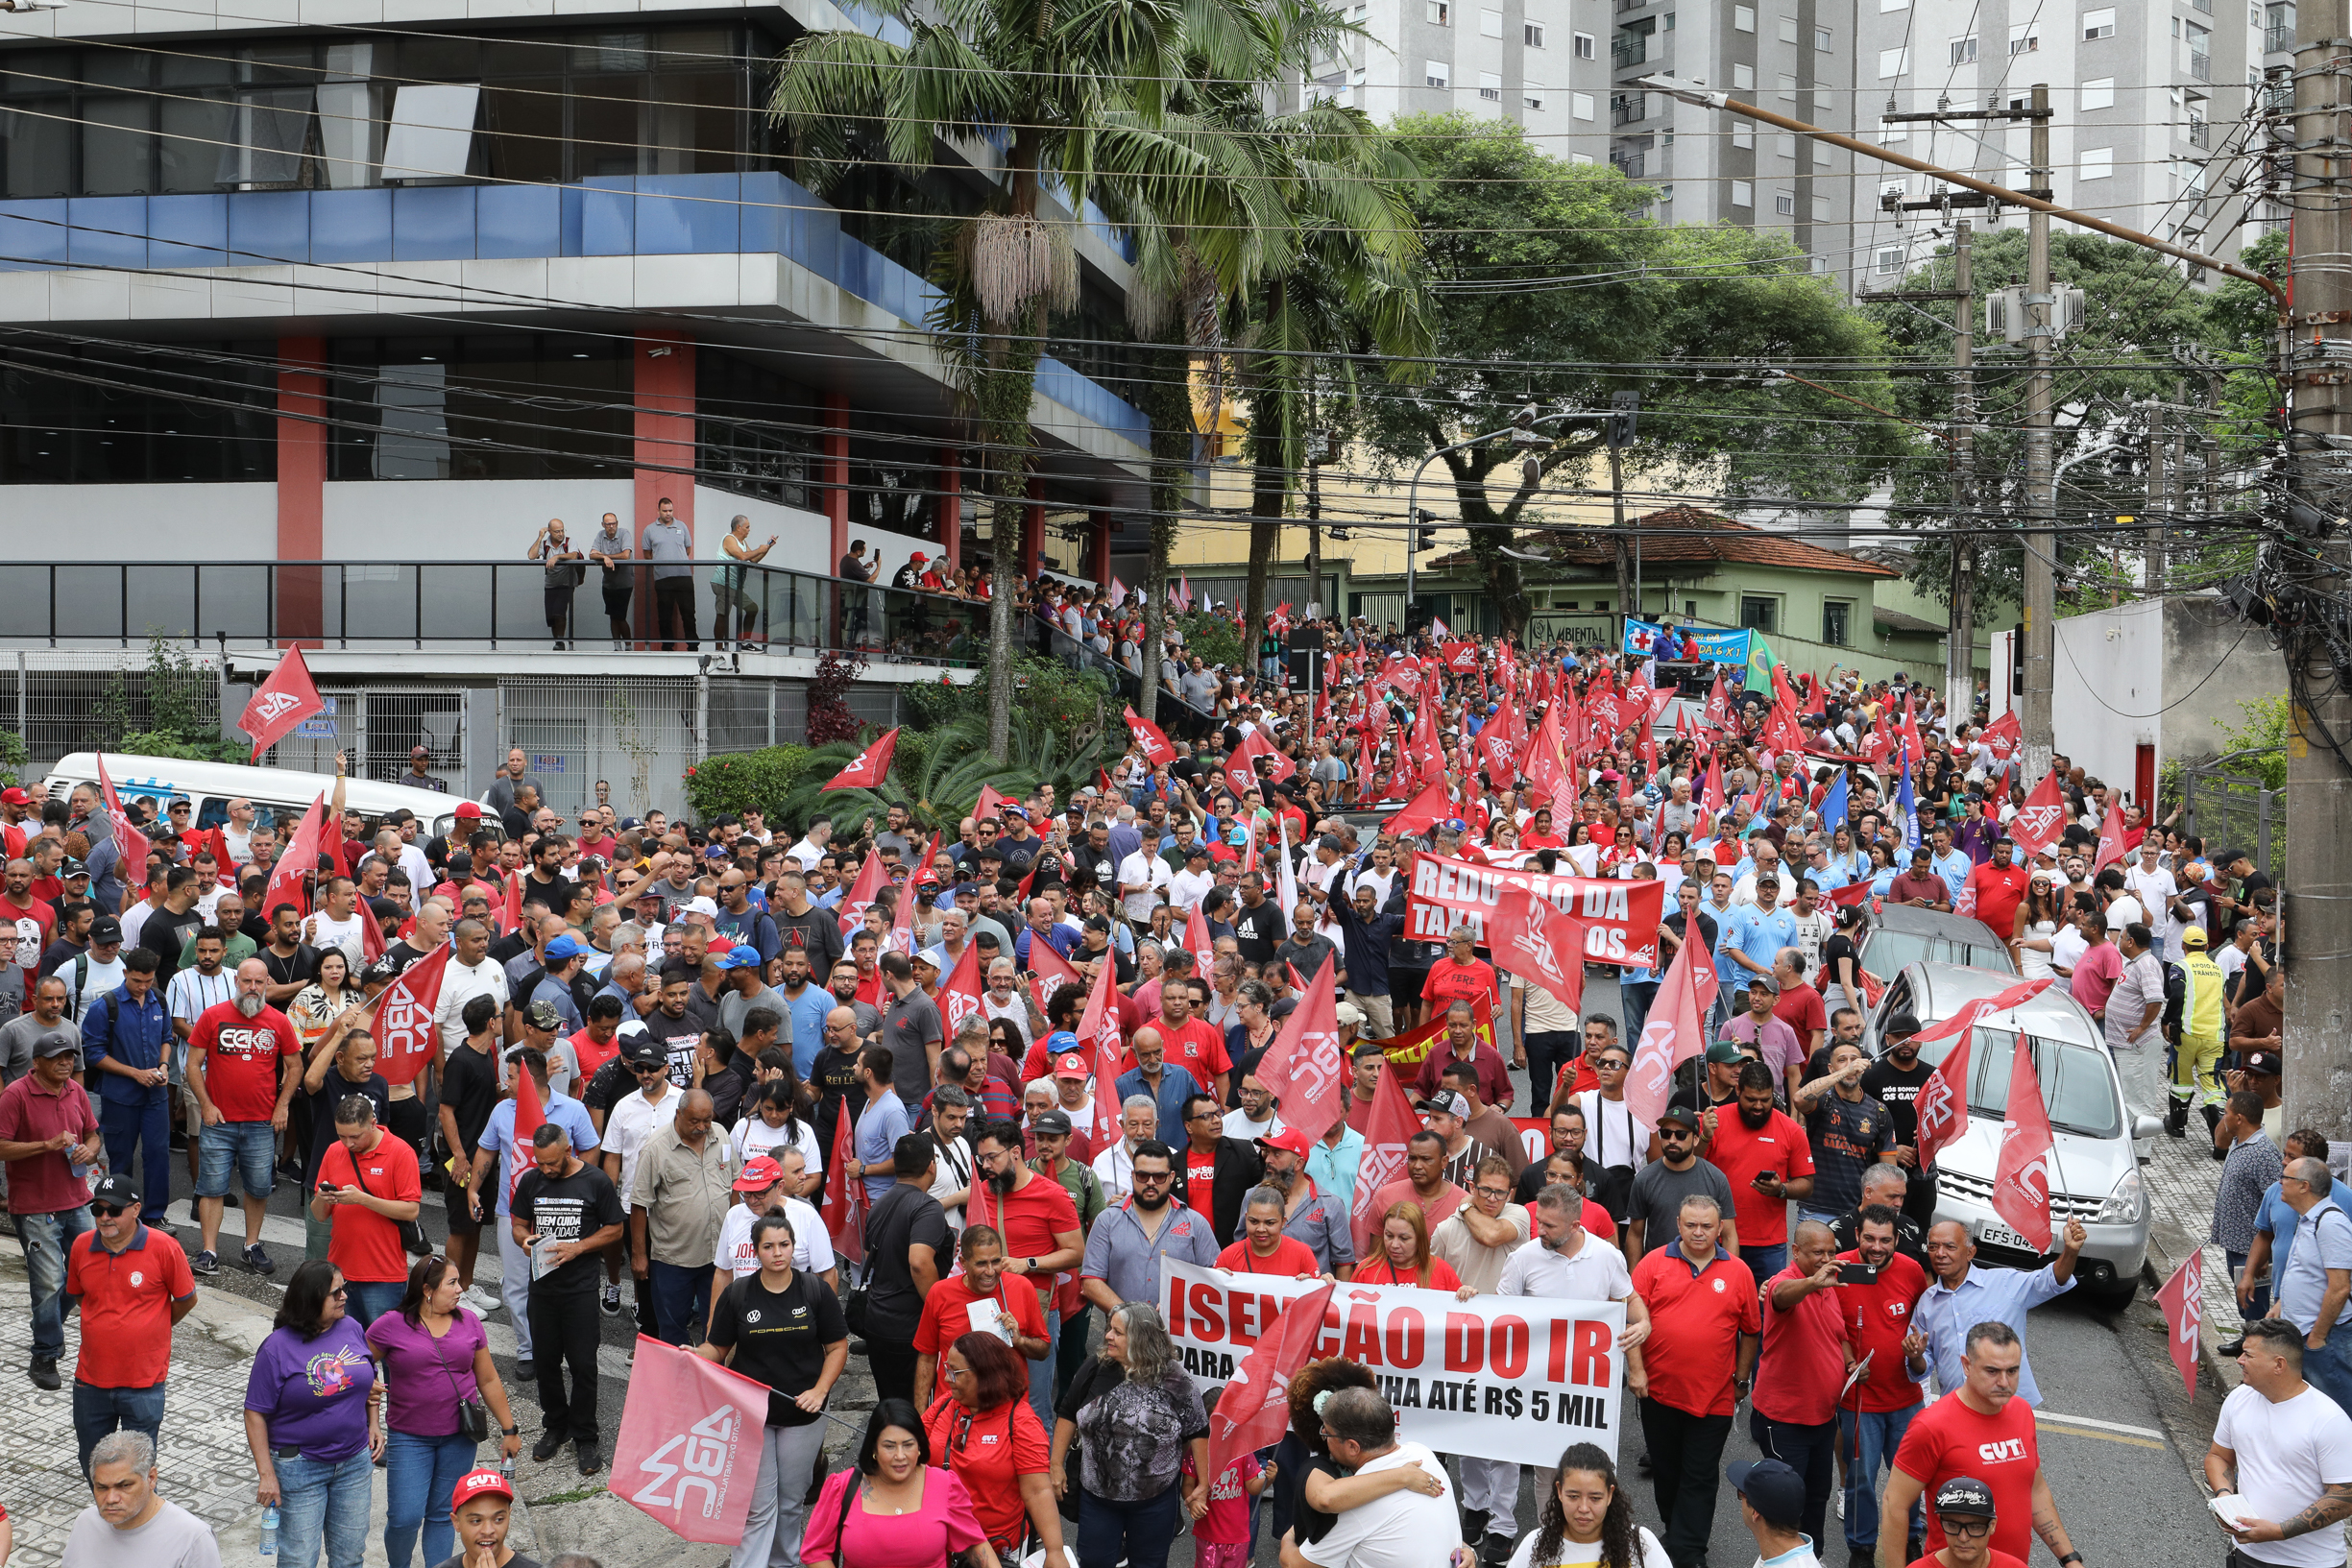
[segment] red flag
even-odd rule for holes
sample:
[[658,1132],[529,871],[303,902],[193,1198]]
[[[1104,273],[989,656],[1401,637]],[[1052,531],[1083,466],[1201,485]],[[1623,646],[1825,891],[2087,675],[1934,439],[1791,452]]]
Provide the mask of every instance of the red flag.
[[364,895],[356,900],[356,913],[359,920],[362,961],[367,962],[383,956],[387,949],[380,923],[371,903]]
[[996,813],[998,808],[1011,799],[1002,794],[991,785],[984,784],[973,811],[975,819],[985,819]]
[[1286,1122],[1318,1137],[1344,1114],[1350,1084],[1350,1066],[1340,1046],[1333,993],[1335,960],[1328,957],[1310,984],[1298,988],[1302,998],[1256,1067],[1255,1075],[1274,1094]]
[[1564,760],[1564,742],[1561,702],[1547,704],[1543,717],[1527,744],[1523,771],[1528,784],[1554,802],[1572,802],[1577,793],[1573,777]]
[[2183,1261],[2155,1296],[2170,1328],[2170,1352],[2189,1393],[2194,1397],[2202,1312],[2201,1250],[2191,1247]]
[[980,969],[977,944],[967,940],[965,949],[940,985],[937,999],[947,1037],[952,1041],[964,1019],[982,1013],[985,987]]
[[1125,711],[1125,720],[1134,743],[1151,765],[1156,766],[1174,762],[1177,754],[1159,727],[1143,718],[1130,704]]
[[308,670],[300,647],[291,645],[271,676],[257,688],[238,720],[237,729],[253,738],[252,760],[257,762],[263,752],[305,719],[326,710]]
[[1079,983],[1079,975],[1049,942],[1032,930],[1029,953],[1029,966],[1032,978],[1032,988],[1037,992],[1040,1011],[1044,1011],[1046,1001],[1060,986]]
[[864,1261],[863,1227],[868,1203],[863,1178],[850,1178],[847,1169],[854,1155],[854,1123],[844,1100],[837,1118],[834,1146],[827,1163],[823,1203],[835,1252],[856,1264]]
[[2007,1225],[2043,1252],[2050,1248],[2053,1233],[2050,1200],[2054,1140],[2027,1039],[2018,1035],[2008,1102],[2004,1118],[1991,1204]]
[[373,1028],[379,1052],[376,1070],[391,1084],[407,1084],[438,1056],[438,1044],[433,1020],[452,949],[446,942],[403,971],[380,996],[376,1004]]
[[1125,1054],[1115,983],[1115,965],[1105,953],[1077,1032],[1081,1045],[1091,1047],[1093,1065],[1092,1121],[1088,1131],[1093,1147],[1108,1149],[1122,1136],[1119,1121],[1120,1107],[1115,1086]]
[[546,1120],[536,1079],[526,1068],[518,1063],[514,1072],[514,1117],[507,1185],[507,1195],[510,1207],[521,1179],[536,1166],[533,1153],[535,1135]]
[[768,1387],[693,1353],[640,1334],[609,1479],[611,1491],[686,1541],[723,1545],[741,1540],[753,1497],[769,1399]]
[[858,787],[878,788],[887,775],[900,728],[894,727],[876,739],[819,789],[824,790]]
[[2112,801],[2101,827],[2097,843],[2094,873],[2125,858],[2125,836],[2127,829],[2119,804]]
[[1915,1107],[1916,1124],[1914,1152],[1918,1169],[1925,1170],[1932,1167],[1939,1151],[1964,1133],[1968,1124],[1967,1093],[1973,1049],[1973,1033],[1964,1033],[1918,1091]]
[[877,849],[870,849],[850,889],[837,907],[837,921],[845,948],[851,945],[858,930],[861,928],[863,914],[872,905],[886,877]]
[[1553,994],[1570,1010],[1581,1010],[1586,925],[1522,888],[1506,887],[1486,922],[1486,932],[1497,966]]
[[1915,766],[1924,760],[1926,753],[1924,741],[1918,729],[1911,697],[1906,690],[1898,734]]
[[1476,750],[1485,762],[1490,776],[1499,784],[1507,784],[1516,777],[1518,770],[1516,764],[1526,741],[1516,709],[1507,689],[1494,713],[1488,718],[1477,736]]
[[[117,850],[117,877],[132,886],[145,886],[147,857],[152,850],[148,839],[133,826],[119,800],[101,753],[96,760],[104,808],[111,827]],[[226,854],[216,851],[218,861],[224,873],[234,868]]]
[[1854,907],[1866,903],[1872,895],[1872,883],[1863,881],[1852,883],[1831,890],[1827,895],[1829,902],[1838,907]]
[[2015,813],[2009,826],[2010,834],[2026,855],[2039,854],[2057,843],[2065,824],[2065,806],[2054,768]]
[[1241,1456],[1278,1441],[1290,1422],[1288,1384],[1312,1357],[1327,1319],[1336,1324],[1331,1303],[1338,1285],[1331,1282],[1287,1302],[1261,1333],[1254,1347],[1227,1383],[1210,1418],[1208,1475],[1215,1478]]
[[1985,728],[1981,736],[1997,762],[2006,764],[2022,745],[2022,725],[2018,712],[2013,709]]
[[1658,990],[1633,1057],[1625,1088],[1625,1101],[1631,1113],[1644,1127],[1654,1127],[1669,1097],[1672,1074],[1683,1062],[1702,1056],[1706,1048],[1694,974],[1702,943],[1687,941],[1683,943]]
[[506,874],[503,880],[503,918],[506,930],[511,932],[521,929],[523,919],[521,898],[521,871]]
[[1413,1135],[1425,1129],[1403,1085],[1394,1061],[1383,1065],[1370,1108],[1349,1104],[1349,1122],[1365,1139],[1354,1194],[1351,1220],[1358,1257],[1372,1257],[1382,1217],[1376,1210],[1374,1195],[1382,1186],[1404,1178],[1407,1144]]
[[1719,816],[1729,805],[1719,757],[1710,753],[1708,769],[1697,803],[1702,812],[1707,813],[1710,822]]
[[264,891],[261,908],[264,918],[281,903],[290,903],[306,915],[311,907],[305,890],[308,877],[315,872],[325,830],[327,796],[323,791],[303,815],[274,866]]
[[1703,716],[1709,728],[1720,731],[1725,724],[1730,712],[1730,705],[1724,677],[1719,672],[1714,679],[1703,709]]
[[1452,804],[1442,781],[1423,787],[1415,798],[1389,820],[1386,830],[1399,839],[1424,833],[1437,823],[1452,816]]
[[[1249,788],[1261,788],[1266,782],[1278,782],[1290,778],[1296,771],[1295,765],[1288,757],[1275,750],[1266,738],[1263,732],[1254,728],[1243,739],[1227,762],[1225,772],[1227,783],[1238,796]],[[1274,764],[1271,772],[1262,779],[1256,770],[1254,760],[1260,757],[1272,758]]]

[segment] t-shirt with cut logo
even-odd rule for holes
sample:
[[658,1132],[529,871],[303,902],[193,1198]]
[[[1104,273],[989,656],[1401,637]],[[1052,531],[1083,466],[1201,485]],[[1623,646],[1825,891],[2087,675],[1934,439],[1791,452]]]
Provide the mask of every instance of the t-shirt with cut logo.
[[850,1337],[843,1314],[834,1291],[819,1278],[797,1269],[784,1291],[769,1290],[763,1272],[744,1276],[732,1283],[715,1302],[708,1336],[712,1345],[734,1348],[731,1369],[769,1387],[766,1425],[796,1428],[821,1420],[821,1413],[802,1410],[792,1397],[813,1387],[822,1368],[827,1347]]
[[202,1074],[205,1092],[228,1122],[252,1122],[272,1121],[278,1098],[281,1058],[301,1054],[300,1036],[291,1022],[277,1009],[265,1005],[259,1014],[248,1020],[233,1002],[223,1002],[206,1009],[192,1025],[189,1048],[206,1051]]
[[26,905],[17,905],[0,895],[0,937],[7,938],[6,953],[16,974],[0,986],[0,993],[31,999],[40,961],[55,930],[56,912],[47,903],[31,898]]
[[[1895,1468],[1920,1482],[1929,1497],[1946,1481],[1960,1475],[1973,1476],[1990,1488],[1997,1512],[1991,1547],[2025,1559],[2032,1540],[2032,1484],[2039,1467],[2034,1411],[2023,1397],[2012,1397],[1999,1414],[1986,1414],[1968,1408],[1957,1391],[1942,1397],[1912,1420],[1893,1460]],[[1946,1545],[1939,1518],[1931,1508],[1927,1515],[1926,1553],[1932,1556]]]
[[[584,1163],[570,1175],[551,1178],[535,1166],[524,1173],[515,1191],[511,1213],[525,1221],[526,1232],[537,1234],[543,1246],[581,1240],[602,1229],[622,1224],[623,1213],[615,1186],[603,1170]],[[603,1266],[600,1253],[583,1252],[541,1274],[535,1262],[532,1291],[587,1297],[602,1283]]]

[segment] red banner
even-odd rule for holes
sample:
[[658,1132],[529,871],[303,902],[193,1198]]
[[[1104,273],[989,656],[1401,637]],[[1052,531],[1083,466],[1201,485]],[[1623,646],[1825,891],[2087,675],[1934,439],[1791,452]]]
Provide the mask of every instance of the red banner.
[[[377,1001],[373,1031],[379,1050],[376,1070],[390,1084],[408,1084],[437,1057],[438,1042],[433,1021],[452,950],[446,942],[411,965],[384,990]],[[375,924],[372,909],[361,916],[366,923]]]
[[729,1545],[742,1538],[759,1474],[769,1396],[768,1387],[690,1351],[640,1334],[612,1461],[610,1490],[688,1542]]
[[252,760],[258,762],[262,753],[307,718],[325,711],[325,706],[307,670],[300,645],[289,647],[278,667],[256,690],[240,716],[236,728],[253,738]]
[[2202,1316],[2202,1255],[2199,1249],[2190,1248],[2185,1259],[2155,1295],[2170,1329],[2169,1350],[2189,1393],[2194,1397]]
[[900,728],[895,727],[881,736],[820,788],[824,790],[860,787],[877,789],[887,775]]
[[1630,967],[1658,968],[1659,928],[1662,913],[1662,882],[1551,876],[1537,872],[1501,868],[1428,854],[1413,856],[1406,940],[1443,942],[1451,927],[1465,918],[1479,930],[1481,945],[1490,945],[1484,926],[1507,892],[1515,889],[1531,893],[1585,925],[1583,960]]
[[1991,1202],[2004,1222],[2040,1251],[2049,1250],[2053,1235],[2050,1199],[2054,1139],[2027,1041],[2021,1034],[2014,1054],[2012,1077]]

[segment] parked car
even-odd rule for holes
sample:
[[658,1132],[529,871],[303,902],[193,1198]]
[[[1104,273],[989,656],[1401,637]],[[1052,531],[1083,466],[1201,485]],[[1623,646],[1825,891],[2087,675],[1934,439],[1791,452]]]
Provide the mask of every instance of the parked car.
[[[2099,1029],[2073,998],[2053,987],[2010,1012],[1989,1014],[1974,1030],[1968,1087],[1969,1127],[1937,1155],[1937,1218],[1964,1224],[1985,1263],[2034,1268],[2049,1257],[2000,1218],[1990,1204],[2017,1044],[2022,1032],[2033,1054],[2055,1143],[2051,1201],[2053,1231],[2079,1218],[2089,1235],[2075,1269],[2079,1286],[2101,1307],[2119,1309],[2133,1299],[2147,1248],[2150,1214],[2136,1146],[2161,1130],[2157,1118],[2130,1114]],[[1884,1052],[1883,1025],[1896,1014],[1908,1011],[1925,1026],[1951,1017],[1972,1001],[1994,996],[2012,982],[2004,973],[1940,962],[1909,963],[1893,977],[1866,1029],[1864,1044],[1874,1056]],[[1922,1059],[1939,1064],[1955,1042],[1941,1040],[1922,1049]]]
[[[146,799],[161,813],[172,800],[184,798],[193,801],[192,826],[203,830],[226,823],[229,800],[241,797],[251,801],[263,820],[272,820],[285,832],[322,794],[332,800],[334,776],[269,767],[109,753],[106,757],[109,774],[121,800]],[[395,809],[405,808],[419,819],[421,839],[446,835],[456,826],[454,811],[462,797],[411,786],[352,778],[346,782],[345,806],[361,813],[371,830]],[[97,783],[96,755],[77,752],[61,759],[47,776],[47,784],[60,798],[75,784]],[[496,833],[500,831],[496,813],[486,813],[478,825]]]
[[1857,953],[1863,970],[1879,980],[1889,981],[1908,965],[1924,962],[1959,965],[2014,977],[2019,971],[2004,939],[1982,922],[1971,917],[1890,904],[1870,918]]

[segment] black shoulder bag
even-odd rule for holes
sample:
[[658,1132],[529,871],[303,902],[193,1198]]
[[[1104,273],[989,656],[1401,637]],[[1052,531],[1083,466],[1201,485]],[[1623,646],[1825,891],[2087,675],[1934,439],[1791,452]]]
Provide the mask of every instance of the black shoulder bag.
[[[403,1247],[407,1255],[421,1257],[432,1251],[418,1218],[396,1221]],[[348,1148],[347,1152],[354,1179],[363,1193],[371,1196],[376,1196],[369,1187],[356,1157],[350,1157]],[[386,1129],[383,1134],[386,1138],[392,1136]]]

